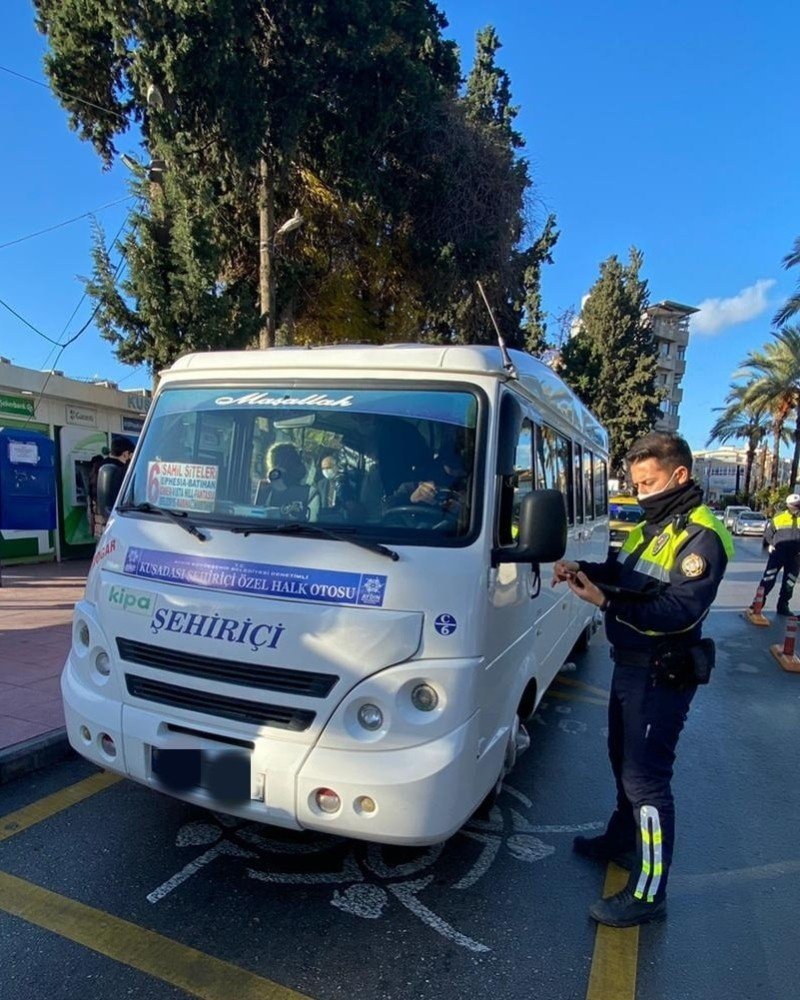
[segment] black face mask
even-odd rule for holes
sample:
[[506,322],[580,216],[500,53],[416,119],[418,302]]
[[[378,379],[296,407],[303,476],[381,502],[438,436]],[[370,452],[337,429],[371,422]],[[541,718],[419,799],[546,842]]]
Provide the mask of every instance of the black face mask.
[[650,498],[639,499],[638,502],[645,515],[645,521],[649,524],[662,524],[676,516],[687,513],[699,505],[702,501],[702,489],[691,480],[685,484],[659,494]]

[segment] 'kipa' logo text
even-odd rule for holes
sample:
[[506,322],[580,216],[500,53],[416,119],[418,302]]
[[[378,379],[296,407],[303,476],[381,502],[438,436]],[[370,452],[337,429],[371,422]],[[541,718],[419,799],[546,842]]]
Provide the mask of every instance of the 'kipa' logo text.
[[148,593],[119,586],[112,586],[109,591],[107,599],[109,604],[113,605],[121,610],[144,615],[151,614],[155,597]]
[[164,631],[241,644],[249,646],[252,651],[257,651],[262,648],[275,649],[285,629],[282,624],[274,625],[253,622],[250,618],[240,620],[213,615],[206,615],[165,608],[159,608],[152,617],[149,627],[152,633],[157,634]]

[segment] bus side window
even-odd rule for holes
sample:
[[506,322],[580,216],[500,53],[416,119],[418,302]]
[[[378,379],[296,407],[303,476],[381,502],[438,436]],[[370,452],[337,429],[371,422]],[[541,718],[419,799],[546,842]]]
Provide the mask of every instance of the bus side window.
[[572,487],[571,442],[547,425],[536,425],[536,465],[535,480],[538,489],[557,489],[564,495],[567,511],[568,523],[573,524],[575,520],[575,507]]
[[608,513],[608,487],[607,464],[603,459],[596,458],[594,465],[594,493],[595,511],[598,516]]
[[498,526],[498,537],[500,544],[513,544],[517,537],[520,505],[524,496],[533,490],[533,430],[531,422],[526,418],[522,423],[515,450],[513,482],[509,484],[511,491],[510,504],[501,502],[500,513],[500,522]]
[[584,519],[584,501],[583,478],[583,450],[581,445],[575,443],[573,452],[574,486],[574,492],[576,505],[575,520],[578,524],[583,523]]
[[593,455],[588,449],[584,449],[583,458],[583,475],[582,480],[584,499],[584,508],[586,521],[594,518],[595,514],[593,500]]

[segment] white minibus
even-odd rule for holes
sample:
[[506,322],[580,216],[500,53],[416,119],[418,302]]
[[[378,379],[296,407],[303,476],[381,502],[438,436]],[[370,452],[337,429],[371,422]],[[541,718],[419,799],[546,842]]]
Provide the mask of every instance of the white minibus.
[[396,345],[208,353],[184,357],[163,373],[137,449],[121,483],[114,465],[100,469],[97,501],[111,513],[74,618],[73,640],[61,683],[71,746],[97,765],[198,805],[288,829],[311,829],[378,842],[419,845],[448,839],[497,789],[523,741],[519,733],[570,652],[593,628],[593,608],[549,584],[554,559],[603,559],[608,551],[607,434],[551,369],[525,354],[488,347]]

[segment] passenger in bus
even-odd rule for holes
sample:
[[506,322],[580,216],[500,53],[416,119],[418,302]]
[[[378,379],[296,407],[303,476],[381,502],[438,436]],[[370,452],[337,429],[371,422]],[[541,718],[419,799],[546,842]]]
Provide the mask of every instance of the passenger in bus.
[[320,497],[321,508],[328,510],[334,508],[339,498],[340,488],[340,472],[335,453],[329,452],[322,457],[319,463],[319,471],[320,475],[315,484],[315,488]]
[[280,442],[272,445],[267,453],[266,460],[266,478],[259,481],[254,502],[254,506],[277,509],[281,517],[299,521],[316,521],[319,515],[320,497],[315,487],[304,482],[307,473],[306,468],[298,451],[292,443]]

